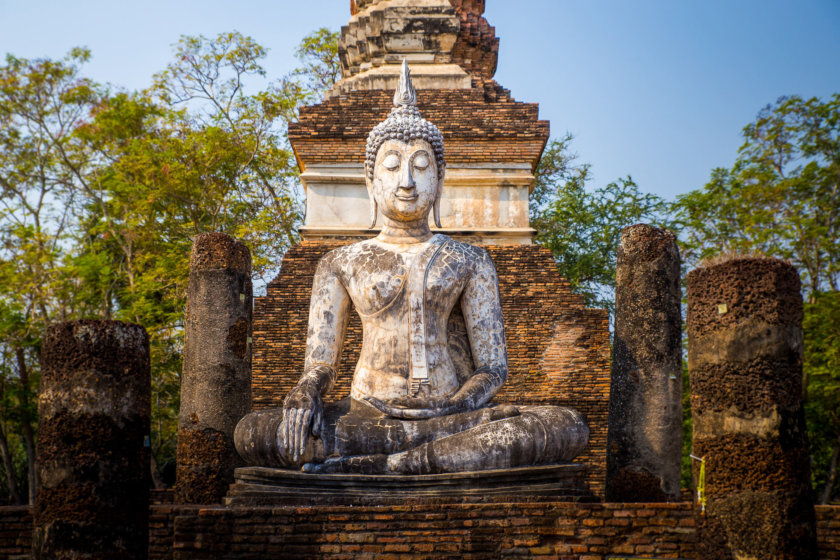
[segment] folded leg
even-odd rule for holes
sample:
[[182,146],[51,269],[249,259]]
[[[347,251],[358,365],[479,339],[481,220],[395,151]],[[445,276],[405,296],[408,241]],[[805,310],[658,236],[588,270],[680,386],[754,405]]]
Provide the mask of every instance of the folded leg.
[[366,455],[330,459],[323,463],[305,465],[306,472],[330,473],[386,473],[423,474],[498,469],[570,461],[580,453],[588,442],[589,429],[580,414],[568,408],[549,406],[520,407],[520,414],[475,426],[462,432],[431,441],[399,453]]

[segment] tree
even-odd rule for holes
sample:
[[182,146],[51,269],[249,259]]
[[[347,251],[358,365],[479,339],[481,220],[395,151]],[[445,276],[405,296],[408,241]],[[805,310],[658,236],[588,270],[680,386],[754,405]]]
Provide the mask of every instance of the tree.
[[803,326],[805,343],[803,366],[808,373],[808,398],[805,405],[808,422],[810,443],[813,456],[813,477],[816,483],[818,503],[827,504],[836,494],[838,471],[840,464],[840,308],[840,292],[815,293],[811,302],[806,303]]
[[743,131],[745,141],[732,168],[716,168],[705,188],[678,197],[676,208],[681,222],[688,226],[683,239],[686,256],[694,262],[722,252],[758,252],[790,260],[802,273],[806,294],[840,289],[840,205],[836,204],[840,187],[840,94],[835,94],[829,101],[823,102],[816,98],[805,100],[797,96],[783,97],[760,112],[755,122],[746,126]]
[[806,300],[804,324],[805,356],[803,366],[806,415],[811,442],[813,473],[820,498],[824,503],[837,495],[837,467],[840,454],[840,422],[836,414],[840,372],[837,367],[840,339],[835,331],[838,323],[837,301],[840,284],[840,206],[837,202],[840,191],[840,94],[834,94],[829,100],[783,97],[760,111],[755,121],[743,129],[744,143],[732,168],[716,168],[705,187],[678,197],[675,209],[683,229],[682,254],[692,263],[726,252],[753,253],[787,259],[800,270]]
[[[76,223],[73,210],[79,198],[81,185],[76,170],[87,167],[89,155],[73,143],[73,132],[86,118],[103,92],[79,74],[79,65],[87,60],[89,53],[82,49],[75,49],[62,61],[30,60],[7,56],[5,66],[0,67],[0,280],[5,288],[0,300],[0,369],[4,415],[0,445],[9,493],[13,499],[21,498],[16,489],[26,487],[30,503],[35,499],[35,399],[39,375],[38,358],[41,333],[49,322],[73,316],[77,307],[72,282],[63,269],[63,260]],[[18,436],[22,439],[26,457],[26,484],[13,480],[15,473],[10,471],[9,443]]]
[[301,56],[323,56],[286,77],[257,89],[265,73],[260,63],[267,51],[247,36],[232,31],[213,38],[181,37],[172,63],[156,77],[148,91],[116,93],[81,76],[80,67],[91,54],[76,48],[64,60],[28,60],[9,56],[0,71],[0,281],[5,288],[0,300],[0,463],[8,499],[21,502],[25,493],[34,496],[34,452],[39,351],[42,333],[50,322],[90,317],[113,318],[139,323],[149,331],[152,351],[153,455],[162,461],[174,455],[189,249],[195,233],[220,230],[245,240],[253,252],[255,280],[264,282],[295,237],[302,209],[296,164],[286,137],[286,127],[301,104],[321,93],[313,87],[329,86],[328,53],[336,50],[336,35],[320,31],[307,37],[299,49]]
[[564,138],[553,140],[544,152],[537,169],[535,186],[530,201],[531,224],[537,231],[536,241],[552,251],[560,273],[571,283],[573,291],[582,295],[587,306],[609,309],[611,317],[614,310],[614,299],[616,256],[621,230],[628,225],[643,222],[662,227],[674,227],[667,219],[668,204],[658,196],[642,192],[630,176],[593,190],[587,189],[590,171],[590,165],[575,165],[576,156],[570,152],[572,136],[567,134]]
[[85,284],[102,292],[91,299],[108,302],[116,317],[143,325],[149,331],[152,349],[153,455],[163,460],[174,455],[189,251],[195,233],[220,230],[245,241],[251,249],[256,277],[263,277],[295,240],[300,214],[296,165],[285,138],[285,126],[303,100],[302,88],[273,87],[249,94],[247,85],[266,74],[259,63],[267,52],[251,39],[233,31],[212,39],[183,36],[177,46],[173,63],[155,77],[153,86],[145,92],[111,95],[98,106],[91,121],[77,130],[77,139],[94,150],[98,159],[96,173],[91,178],[84,218],[87,228],[80,238],[78,260],[98,262],[106,273],[97,278],[86,278]]
[[315,98],[320,99],[341,77],[341,67],[338,52],[338,44],[339,34],[326,28],[321,28],[303,38],[296,51],[296,56],[303,64],[294,70],[293,76],[301,79],[306,88]]

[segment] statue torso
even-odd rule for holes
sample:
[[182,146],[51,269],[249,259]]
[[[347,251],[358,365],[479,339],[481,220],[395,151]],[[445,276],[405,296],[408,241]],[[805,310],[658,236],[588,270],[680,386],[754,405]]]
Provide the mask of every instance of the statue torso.
[[[443,397],[452,395],[472,372],[472,362],[459,302],[465,287],[474,273],[479,249],[450,239],[436,254],[428,267],[428,255],[437,248],[428,249],[432,241],[407,245],[389,245],[373,239],[340,248],[330,254],[331,264],[362,320],[364,341],[353,379],[351,395],[357,398],[372,396],[386,401],[410,395],[409,382],[412,368],[410,350],[411,323],[417,319],[410,313],[409,296],[414,283],[424,282],[423,308],[428,385],[422,386],[419,396]],[[419,272],[411,272],[412,266],[418,260]]]

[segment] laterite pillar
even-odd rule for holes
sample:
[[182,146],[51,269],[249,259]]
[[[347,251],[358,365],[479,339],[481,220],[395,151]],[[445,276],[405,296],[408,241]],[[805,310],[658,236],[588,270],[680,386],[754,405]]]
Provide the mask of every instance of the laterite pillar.
[[219,503],[233,480],[233,470],[241,464],[233,444],[233,432],[238,421],[250,411],[250,344],[252,313],[251,254],[244,244],[221,232],[196,235],[191,253],[185,333],[185,342],[178,435],[176,499],[179,503],[206,504]]
[[39,424],[37,454],[40,489],[36,499],[34,516],[33,555],[36,559],[92,558],[129,560],[147,558],[150,469],[148,440],[150,425],[150,370],[148,337],[143,327],[114,321],[86,321],[63,322],[47,329],[43,342],[41,391],[39,397]]
[[[780,260],[759,258],[735,258],[693,270],[687,277],[688,305],[689,368],[693,422],[693,454],[705,462],[706,511],[698,511],[697,560],[741,558],[805,560],[817,558],[814,506],[810,482],[809,458],[802,405],[802,302],[799,276],[794,266]],[[695,478],[699,473],[700,461],[695,461]]]
[[652,502],[679,500],[682,435],[682,366],[680,293],[680,258],[674,234],[667,230],[640,224],[623,228],[617,255],[615,329],[611,374],[606,491],[607,500],[619,502]]

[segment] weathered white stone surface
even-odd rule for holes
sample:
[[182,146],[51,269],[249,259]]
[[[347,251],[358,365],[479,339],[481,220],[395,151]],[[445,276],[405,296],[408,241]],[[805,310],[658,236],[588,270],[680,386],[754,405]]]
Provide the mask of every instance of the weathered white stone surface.
[[[533,187],[534,178],[528,165],[502,164],[478,164],[466,166],[448,166],[441,201],[441,231],[460,238],[469,237],[473,243],[531,243],[535,231],[529,226],[528,205],[529,190]],[[370,202],[365,184],[363,165],[342,164],[338,165],[310,165],[301,177],[306,191],[306,215],[301,234],[306,240],[339,235],[360,235],[368,230]]]
[[471,77],[463,68],[452,62],[452,53],[460,28],[460,20],[449,0],[384,0],[377,2],[365,2],[360,5],[360,11],[352,16],[348,24],[342,28],[339,46],[343,77],[326,96],[328,98],[353,91],[392,89],[397,88],[403,59],[412,65],[412,78],[416,87],[423,89],[467,89],[471,87]]
[[347,25],[342,28],[339,46],[343,75],[346,78],[384,64],[400,64],[405,57],[414,68],[425,63],[450,63],[452,51],[460,29],[460,20],[449,0],[386,0],[366,6],[351,18]]
[[[453,63],[435,63],[434,58],[424,54],[416,55],[405,54],[406,59],[418,63],[413,78],[419,89],[469,89],[471,85],[471,76],[458,65]],[[354,91],[393,89],[397,86],[399,80],[400,66],[388,56],[375,66],[366,68],[353,75],[341,80],[324,96],[328,99],[337,95],[345,94]]]

